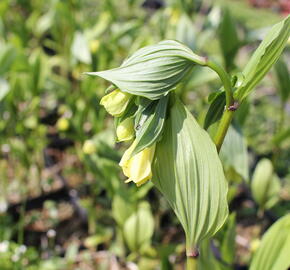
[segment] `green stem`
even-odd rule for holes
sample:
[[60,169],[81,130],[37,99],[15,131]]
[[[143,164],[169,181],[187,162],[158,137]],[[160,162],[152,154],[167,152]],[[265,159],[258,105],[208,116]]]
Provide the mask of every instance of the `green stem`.
[[234,111],[237,109],[237,104],[235,104],[230,78],[229,76],[223,68],[216,63],[209,60],[208,62],[207,60],[207,66],[216,72],[219,76],[223,84],[226,95],[226,107],[221,120],[216,134],[214,140],[215,143],[217,148],[218,153],[220,150],[228,129],[233,118]]
[[216,134],[214,140],[218,152],[220,151],[222,144],[226,135],[228,129],[233,118],[234,111],[230,110],[229,110],[226,108],[225,112],[224,112],[221,120]]
[[219,65],[216,63],[212,61],[208,60],[206,65],[217,73],[221,80],[223,84],[226,95],[226,108],[229,108],[234,102],[233,94],[231,84],[230,78],[229,77],[225,70]]
[[197,270],[197,258],[191,256],[187,256],[187,265],[186,270]]

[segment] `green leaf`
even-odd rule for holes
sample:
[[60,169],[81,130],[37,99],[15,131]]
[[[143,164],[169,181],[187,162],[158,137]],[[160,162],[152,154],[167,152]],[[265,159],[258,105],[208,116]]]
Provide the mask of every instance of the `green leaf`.
[[190,74],[190,79],[187,83],[189,89],[193,89],[198,87],[203,86],[206,84],[217,80],[218,78],[217,74],[211,69],[210,68],[196,67]]
[[[155,109],[155,111],[151,113],[144,123],[141,126],[138,122],[139,127],[136,133],[136,141],[137,143],[135,148],[132,153],[132,156],[153,144],[153,143],[157,141],[162,132],[165,120],[167,108],[168,99],[168,95],[167,95],[163,97],[157,102]],[[141,118],[142,120],[142,115]]]
[[197,261],[198,262],[198,266],[197,269],[206,270],[206,269],[211,270],[222,270],[222,267],[218,261],[213,254],[213,253],[210,246],[210,239],[205,239],[207,240],[203,241],[200,247],[200,255]]
[[235,98],[240,101],[250,94],[250,93],[254,88],[263,78],[266,74],[279,58],[286,44],[289,37],[290,31],[290,15],[287,18],[272,27],[262,42],[253,55],[243,71],[244,78],[245,78],[242,84],[235,93]]
[[235,213],[232,213],[229,217],[227,224],[227,228],[224,236],[222,241],[221,248],[222,260],[229,264],[233,264],[234,263],[235,255],[235,248],[236,228],[236,217]]
[[10,69],[13,64],[15,59],[17,56],[16,48],[15,50],[13,47],[7,46],[0,44],[0,76],[1,76]]
[[259,205],[261,209],[269,209],[277,203],[279,199],[279,194],[281,187],[280,181],[278,177],[274,173],[274,169],[272,164],[270,160],[266,159],[262,159],[257,165],[253,174],[251,186],[252,193],[255,200]]
[[[213,124],[219,120],[220,120],[224,111],[225,106],[226,104],[225,93],[224,91],[222,92],[218,92],[215,96],[211,102],[210,106],[207,112],[204,123],[204,128],[207,129]],[[211,97],[210,95],[209,99]]]
[[153,101],[149,99],[142,97],[138,97],[136,98],[137,102],[136,101],[138,108],[135,115],[135,127],[137,132],[137,129],[138,125],[142,125],[153,111],[154,111],[154,105],[156,105],[157,101]]
[[286,270],[290,265],[290,258],[289,254],[290,246],[290,214],[289,214],[281,218],[270,227],[263,237],[260,245],[258,249],[254,255],[252,262],[250,266],[250,270]]
[[0,77],[0,101],[7,95],[10,89],[10,85],[9,85],[8,81]]
[[131,251],[137,251],[141,249],[145,245],[149,243],[154,231],[154,222],[149,203],[147,202],[143,202],[138,205],[137,212],[133,213],[127,220],[124,225],[124,237],[127,244]]
[[37,95],[39,90],[43,88],[46,77],[48,70],[47,65],[45,64],[47,60],[44,55],[40,50],[36,50],[31,56],[29,60],[30,67],[31,71],[31,90],[35,93],[33,94]]
[[191,16],[195,13],[193,12],[198,12],[199,9],[201,5],[202,0],[176,0],[178,1],[173,1],[173,3],[179,4],[182,11],[184,13],[189,14],[187,15]]
[[225,65],[227,70],[231,70],[234,66],[234,58],[240,46],[240,42],[237,33],[235,23],[228,9],[226,7],[223,12],[222,20],[221,20],[218,31],[220,46],[221,49],[224,57]]
[[283,59],[282,58],[274,65],[277,78],[278,84],[279,93],[281,97],[282,102],[286,102],[290,94],[290,74],[287,66]]
[[89,72],[85,74],[99,76],[109,81],[118,87],[122,91],[130,93],[134,95],[145,97],[154,100],[158,99],[174,88],[184,77],[195,64],[205,65],[205,59],[193,53],[190,49],[178,42],[170,40],[166,40],[154,45],[148,46],[138,50],[122,64],[119,68],[98,72]]
[[134,205],[132,202],[132,200],[128,199],[128,195],[130,194],[123,194],[119,192],[119,194],[117,194],[113,197],[112,208],[112,213],[114,218],[118,224],[119,226],[123,226],[126,220],[131,216],[134,211]]
[[90,64],[92,60],[91,61],[91,56],[89,47],[88,42],[85,37],[81,32],[76,32],[74,36],[74,38],[71,49],[71,52],[74,58],[81,62],[82,62],[86,64]]
[[183,43],[193,50],[195,49],[195,28],[191,18],[185,14],[183,14],[180,19],[177,26],[176,33],[176,39],[182,43]]
[[251,104],[246,98],[240,105],[238,109],[235,113],[235,119],[239,126],[243,128],[247,119],[250,114],[251,106]]
[[275,145],[279,146],[285,141],[290,139],[290,128],[286,128],[288,129],[283,130],[278,133],[273,137],[272,141]]
[[224,166],[225,170],[235,169],[233,170],[245,180],[248,180],[249,176],[249,171],[247,147],[245,139],[241,132],[238,128],[231,125],[227,133],[220,152],[220,157]]
[[206,131],[201,128],[191,114],[179,100],[176,100],[170,111],[169,119],[166,121],[163,133],[162,140],[157,144],[156,149],[155,159],[153,163],[153,182],[166,198],[176,214],[182,225],[185,231],[187,242],[187,250],[190,254],[202,240],[210,237],[216,233],[223,224],[228,214],[228,209],[226,196],[228,188],[221,163],[215,146]]

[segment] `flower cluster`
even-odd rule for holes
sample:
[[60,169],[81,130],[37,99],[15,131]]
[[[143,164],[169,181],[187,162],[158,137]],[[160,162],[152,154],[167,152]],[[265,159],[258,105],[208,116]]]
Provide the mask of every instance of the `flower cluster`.
[[[133,152],[137,144],[137,140],[135,139],[129,148],[125,152],[119,164],[122,168],[124,174],[127,178],[126,183],[133,181],[138,186],[146,182],[151,179],[152,175],[151,164],[154,156],[155,148],[155,143],[135,154]],[[117,89],[106,95],[101,99],[100,104],[103,105],[109,114],[120,119],[123,118],[125,112],[133,96],[130,94],[123,92]],[[117,140],[120,142],[133,140],[135,137],[134,116],[129,116],[119,122],[116,128]]]
[[134,140],[131,146],[124,154],[120,163],[124,173],[128,178],[127,182],[132,181],[140,185],[152,178],[151,166],[154,156],[156,144],[162,134],[166,117],[166,113],[170,91],[174,90],[175,88],[190,71],[196,65],[206,65],[208,60],[193,53],[191,49],[176,41],[171,40],[167,40],[154,45],[147,46],[138,50],[123,62],[120,67],[102,71],[85,73],[92,76],[98,76],[110,82],[112,86],[108,88],[109,93],[102,98],[100,103],[104,106],[107,111],[117,119],[117,125],[116,132],[118,142]]

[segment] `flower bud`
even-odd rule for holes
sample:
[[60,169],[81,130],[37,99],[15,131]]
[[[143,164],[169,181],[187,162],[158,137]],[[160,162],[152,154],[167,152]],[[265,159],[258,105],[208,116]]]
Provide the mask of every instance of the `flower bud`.
[[134,133],[135,135],[134,128],[134,122],[133,118],[127,118],[118,125],[116,130],[117,136],[118,141],[128,141],[134,138]]
[[69,122],[67,118],[61,118],[57,121],[56,125],[59,131],[66,131],[69,127]]
[[89,44],[91,52],[94,53],[96,53],[98,50],[100,46],[100,44],[99,40],[92,40]]
[[96,152],[96,147],[93,141],[91,140],[86,140],[83,145],[82,149],[84,153],[88,155],[92,154]]
[[130,100],[131,96],[130,94],[123,92],[117,89],[106,95],[101,99],[100,104],[104,106],[108,113],[114,116],[118,117],[122,115],[126,108]]

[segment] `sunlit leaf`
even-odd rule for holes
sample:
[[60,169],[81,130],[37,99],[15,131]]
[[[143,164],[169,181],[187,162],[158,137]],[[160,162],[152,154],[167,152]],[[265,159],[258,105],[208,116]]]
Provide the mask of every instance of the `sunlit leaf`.
[[201,128],[191,114],[180,101],[176,100],[170,111],[169,118],[166,122],[162,139],[157,145],[155,154],[156,158],[153,167],[153,182],[164,195],[175,212],[181,223],[185,231],[187,242],[187,251],[192,253],[196,245],[200,244],[201,240],[210,237],[218,231],[223,224],[228,214],[228,209],[226,196],[228,187],[223,171],[222,165],[218,156],[216,148],[206,131]]
[[226,170],[230,169],[234,169],[235,172],[241,176],[244,180],[248,180],[249,174],[249,163],[248,158],[247,147],[245,139],[242,133],[238,128],[231,125],[226,135],[225,139],[221,148],[220,155],[221,159]]
[[243,71],[244,78],[245,78],[242,84],[235,93],[235,98],[239,100],[243,100],[254,88],[263,78],[270,69],[279,58],[284,48],[289,37],[290,31],[290,15],[287,18],[273,26],[264,39],[253,55]]
[[168,95],[166,95],[159,100],[156,105],[155,110],[146,120],[143,125],[137,128],[139,129],[136,133],[136,139],[137,143],[135,148],[132,154],[133,155],[141,151],[147,147],[148,147],[158,140],[158,139],[162,132],[165,120],[167,108],[168,99]]
[[72,55],[79,61],[84,63],[89,64],[91,63],[91,57],[88,42],[83,34],[79,32],[76,32],[74,36],[74,39],[72,44],[71,51]]
[[232,69],[234,66],[233,61],[234,63],[234,58],[239,48],[240,44],[240,42],[237,33],[235,22],[232,17],[229,10],[225,8],[223,12],[222,20],[221,20],[218,31],[219,37],[220,47],[224,57],[224,60],[227,71],[228,70]]
[[287,66],[283,59],[282,58],[274,65],[278,83],[278,87],[279,93],[283,102],[286,102],[290,94],[290,74]]
[[142,96],[153,100],[158,99],[174,88],[184,77],[195,64],[205,65],[205,59],[193,53],[190,49],[178,42],[170,40],[166,40],[154,45],[148,46],[138,50],[132,56],[125,60],[119,68],[98,72],[89,72],[85,74],[99,76],[109,81],[115,85],[121,90],[138,96]]
[[288,214],[280,219],[270,227],[263,237],[260,245],[258,249],[254,255],[252,262],[250,266],[250,270],[286,270],[290,265],[290,258],[289,254],[290,246],[290,215]]
[[176,39],[181,42],[183,43],[193,50],[195,49],[195,28],[193,22],[186,14],[182,15],[178,23],[176,33]]

